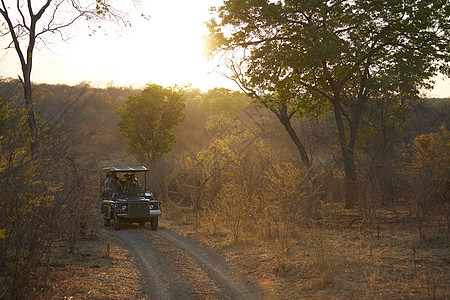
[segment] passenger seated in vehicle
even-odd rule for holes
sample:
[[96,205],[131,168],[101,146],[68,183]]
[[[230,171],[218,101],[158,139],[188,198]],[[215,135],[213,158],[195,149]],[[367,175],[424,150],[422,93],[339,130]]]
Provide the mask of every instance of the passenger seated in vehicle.
[[135,174],[131,174],[130,177],[130,185],[133,186],[139,187],[141,185],[138,182],[137,177],[136,179]]
[[139,192],[141,191],[141,187],[137,180],[137,177],[136,179],[135,174],[131,174],[129,178],[129,190],[132,192]]
[[123,190],[124,192],[128,192],[129,191],[130,179],[130,174],[126,173],[128,174],[123,175],[125,176],[125,179],[122,184]]
[[109,185],[110,190],[114,192],[122,192],[122,186],[119,180],[119,179],[115,173],[115,176],[113,176],[111,181]]

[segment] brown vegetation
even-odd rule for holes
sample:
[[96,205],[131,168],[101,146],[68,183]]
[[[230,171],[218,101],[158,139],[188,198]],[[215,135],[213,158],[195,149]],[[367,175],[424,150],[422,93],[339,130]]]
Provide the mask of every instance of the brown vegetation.
[[242,238],[237,244],[233,239],[233,233],[222,226],[210,223],[195,229],[195,221],[190,211],[181,210],[170,223],[170,227],[220,252],[227,260],[259,281],[266,299],[401,299],[406,298],[429,299],[445,299],[450,297],[450,284],[448,277],[450,270],[448,258],[450,246],[447,238],[421,239],[417,232],[411,225],[415,221],[403,211],[394,214],[387,211],[381,212],[377,229],[370,229],[362,222],[357,212],[338,213],[330,219],[327,226],[314,226],[293,229],[277,228],[278,234],[272,237],[262,237],[262,229],[254,226],[242,226]]
[[34,287],[30,294],[31,298],[40,299],[64,299],[68,298],[79,299],[145,299],[139,296],[140,287],[139,284],[139,274],[135,268],[133,260],[114,235],[107,229],[101,229],[95,237],[83,240],[79,245],[75,253],[69,254],[64,244],[59,244],[54,247],[54,253],[48,269],[48,276],[46,284]]
[[[214,234],[213,229],[205,225],[195,230],[195,220],[191,211],[183,209],[181,213],[162,218],[162,225],[194,239],[218,252],[234,265],[259,282],[265,299],[352,299],[395,298],[444,299],[450,297],[450,283],[446,274],[450,271],[448,262],[449,246],[448,240],[439,238],[424,240],[410,226],[411,218],[403,213],[392,214],[388,212],[383,213],[378,231],[369,232],[360,221],[354,221],[359,215],[355,213],[339,214],[333,218],[333,225],[322,227],[315,226],[297,233],[287,232],[282,243],[275,238],[259,239],[257,228],[245,227],[240,242],[234,242],[232,234],[222,227]],[[139,276],[131,259],[118,240],[114,238],[109,230],[101,230],[96,239],[83,241],[75,255],[64,254],[64,247],[58,249],[50,266],[49,283],[44,291],[34,291],[39,298],[56,299],[71,296],[80,299],[118,299],[122,297],[139,300]],[[111,247],[107,256],[108,242]]]
[[[219,250],[239,267],[258,277],[269,298],[378,298],[443,298],[450,297],[448,276],[449,194],[449,139],[448,100],[424,100],[407,107],[385,119],[377,117],[377,112],[393,110],[383,102],[364,117],[361,143],[357,145],[360,196],[357,209],[344,210],[343,164],[336,151],[337,144],[333,126],[329,118],[293,120],[294,129],[306,140],[313,167],[304,168],[295,148],[282,127],[265,108],[253,105],[244,95],[217,88],[207,93],[192,90],[186,104],[186,120],[175,131],[178,140],[173,152],[150,167],[158,177],[158,184],[152,187],[162,198],[168,227],[190,234],[207,245]],[[24,286],[36,286],[32,278],[39,278],[44,295],[79,294],[81,298],[88,297],[80,280],[76,287],[65,287],[64,276],[71,270],[93,282],[118,262],[127,268],[131,266],[121,251],[115,253],[116,260],[104,257],[104,251],[83,252],[84,246],[99,242],[99,248],[105,247],[104,233],[98,234],[97,169],[107,164],[136,164],[135,160],[125,155],[125,143],[118,134],[115,106],[124,104],[126,96],[140,91],[122,88],[95,89],[85,84],[74,87],[41,85],[33,94],[41,96],[36,108],[42,147],[34,159],[30,159],[25,120],[16,81],[1,81],[2,100],[0,110],[0,178],[1,184],[0,255],[6,258],[0,264],[0,292],[15,298],[34,291]],[[69,262],[63,267],[56,256],[62,250],[69,259],[81,254],[87,265]],[[130,284],[130,294],[138,289]],[[56,283],[48,287],[49,277]]]

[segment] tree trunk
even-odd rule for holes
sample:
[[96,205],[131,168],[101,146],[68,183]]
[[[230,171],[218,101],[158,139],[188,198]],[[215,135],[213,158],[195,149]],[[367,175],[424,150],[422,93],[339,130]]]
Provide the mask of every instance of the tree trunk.
[[306,167],[311,168],[312,164],[309,158],[306,150],[303,144],[292,126],[291,121],[290,123],[291,118],[288,114],[287,112],[287,108],[284,104],[283,107],[279,110],[270,109],[272,110],[279,119],[282,124],[285,128],[291,139],[295,144],[300,154],[303,163]]
[[33,106],[32,95],[31,72],[31,67],[27,64],[22,68],[23,72],[24,79],[22,83],[23,88],[24,92],[24,98],[26,109],[27,114],[27,118],[29,126],[31,139],[30,145],[31,155],[34,156],[37,152],[38,145],[37,138],[37,127],[34,110]]
[[342,108],[339,101],[333,101],[334,109],[335,119],[338,131],[338,137],[341,150],[343,158],[344,165],[345,181],[345,209],[351,208],[355,206],[358,200],[359,195],[357,187],[357,173],[355,164],[354,149],[354,143],[347,144],[346,134],[345,129],[344,122],[342,118]]
[[343,118],[344,113],[341,106],[339,92],[335,92],[335,97],[333,104],[336,122],[338,131],[338,136],[344,163],[345,183],[345,208],[347,209],[355,207],[359,199],[359,191],[357,181],[357,169],[355,163],[355,145],[362,113],[364,109],[367,98],[367,92],[365,87],[366,77],[363,77],[356,102],[352,107],[351,115],[352,119],[348,118],[349,130],[349,139],[347,144],[346,130]]
[[[30,144],[31,155],[35,157],[38,148],[37,135],[37,128],[33,106],[32,98],[31,72],[32,68],[33,52],[36,40],[36,23],[50,4],[51,1],[47,1],[37,15],[33,15],[30,2],[29,5],[29,10],[31,18],[29,28],[28,28],[23,24],[29,31],[29,41],[25,56],[20,46],[19,39],[16,33],[15,27],[12,22],[4,3],[3,6],[4,10],[0,10],[0,11],[6,22],[13,41],[14,47],[18,55],[22,69],[23,80],[21,80],[24,92],[24,100],[27,114],[27,118],[30,130],[31,141]],[[24,21],[25,24],[25,19],[23,15]]]
[[354,149],[349,149],[351,148],[346,147],[347,149],[343,155],[344,166],[345,172],[345,204],[344,208],[349,209],[355,207],[359,199],[359,191],[357,183],[357,172],[355,164],[354,155]]

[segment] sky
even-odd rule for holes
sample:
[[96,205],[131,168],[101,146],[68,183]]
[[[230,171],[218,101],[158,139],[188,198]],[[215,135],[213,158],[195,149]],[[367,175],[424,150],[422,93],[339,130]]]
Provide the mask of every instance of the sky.
[[[94,85],[111,84],[118,86],[142,86],[150,82],[165,86],[178,85],[188,85],[205,91],[212,88],[221,86],[237,90],[238,85],[218,73],[217,64],[206,59],[203,55],[204,37],[207,33],[206,22],[212,17],[208,8],[222,4],[222,0],[197,0],[193,1],[179,0],[141,0],[138,12],[134,6],[126,7],[132,28],[120,28],[111,24],[102,24],[107,33],[101,30],[94,34],[83,25],[77,24],[67,33],[70,39],[66,41],[58,40],[52,41],[46,48],[42,45],[35,51],[32,78],[32,82],[73,85],[86,81]],[[0,49],[0,76],[16,78],[20,71],[20,65],[15,51]],[[148,21],[140,16],[141,12],[151,17]]]
[[[206,91],[215,87],[224,87],[238,91],[238,85],[220,74],[216,62],[207,60],[202,54],[204,37],[207,33],[206,23],[211,17],[209,7],[221,5],[222,0],[141,0],[139,10],[132,6],[126,7],[132,27],[121,28],[112,24],[102,24],[103,29],[94,34],[83,24],[76,24],[66,33],[71,38],[67,40],[55,39],[46,46],[41,45],[35,50],[32,81],[40,83],[76,85],[81,82],[89,82],[95,86],[103,86],[107,84],[141,87],[148,83],[155,83],[163,86],[186,85]],[[0,50],[0,76],[16,78],[21,73],[18,59],[14,50],[6,51],[3,46]],[[426,94],[431,97],[450,97],[450,80],[438,76],[435,89]],[[149,20],[139,17],[141,13],[151,16]]]

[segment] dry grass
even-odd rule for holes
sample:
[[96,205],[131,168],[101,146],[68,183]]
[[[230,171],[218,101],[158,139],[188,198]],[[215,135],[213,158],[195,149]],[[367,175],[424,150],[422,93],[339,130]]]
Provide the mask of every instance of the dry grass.
[[[217,222],[212,229],[211,221],[199,222],[204,225],[196,227],[194,215],[190,212],[182,209],[161,219],[161,226],[171,229],[197,240],[206,246],[215,249],[234,265],[258,281],[263,290],[265,299],[444,299],[450,299],[450,242],[444,238],[436,238],[432,240],[422,240],[408,220],[399,215],[397,219],[388,216],[380,222],[379,239],[377,230],[370,231],[361,224],[354,222],[354,215],[348,218],[342,215],[334,220],[333,226],[304,228],[296,231],[291,230],[280,237],[281,228],[274,228],[278,234],[271,237],[256,232],[257,226],[244,225],[242,240],[235,244],[231,234],[227,232]],[[36,293],[35,299],[139,299],[139,273],[134,269],[132,259],[108,230],[101,230],[99,239],[84,242],[79,249],[84,255],[66,255],[61,247],[51,265],[49,280],[51,287]],[[111,245],[109,258],[106,254],[108,239]]]
[[214,248],[221,253],[234,265],[259,281],[267,299],[408,299],[450,299],[450,242],[444,237],[427,240],[420,239],[414,226],[399,213],[395,218],[386,215],[380,222],[379,235],[377,228],[370,230],[363,224],[353,221],[355,214],[351,214],[347,217],[340,215],[334,221],[333,226],[313,226],[309,228],[301,228],[295,233],[292,229],[281,235],[275,235],[270,238],[262,238],[253,226],[245,227],[242,241],[235,243],[230,234],[223,230],[212,230],[206,221],[203,226],[196,228],[189,213],[177,214],[177,221],[170,222],[170,227],[178,232],[189,235],[209,247]]
[[133,266],[133,260],[117,239],[112,234],[108,229],[102,228],[98,234],[98,238],[83,241],[78,244],[76,253],[72,254],[67,253],[67,249],[62,245],[56,248],[50,264],[49,274],[46,287],[34,290],[32,298],[37,299],[140,299],[139,293],[140,289],[139,284],[139,273]]

